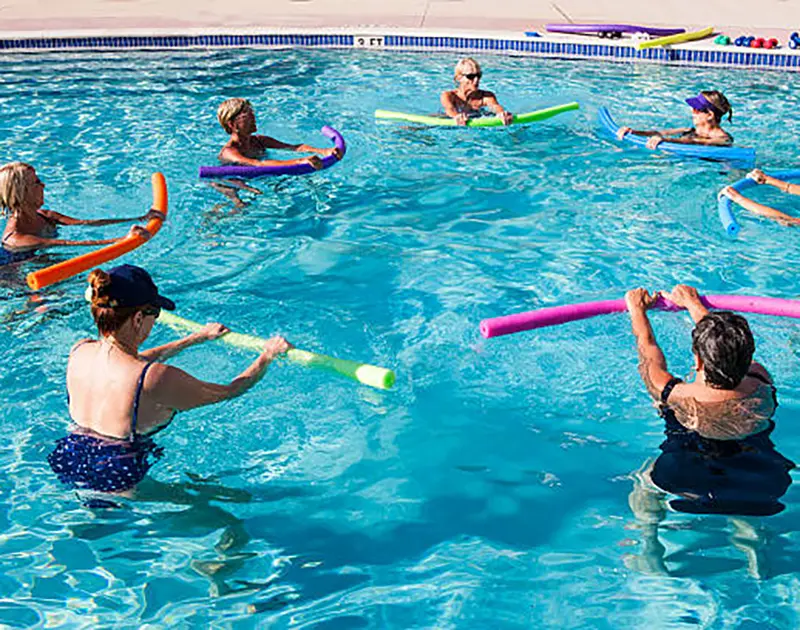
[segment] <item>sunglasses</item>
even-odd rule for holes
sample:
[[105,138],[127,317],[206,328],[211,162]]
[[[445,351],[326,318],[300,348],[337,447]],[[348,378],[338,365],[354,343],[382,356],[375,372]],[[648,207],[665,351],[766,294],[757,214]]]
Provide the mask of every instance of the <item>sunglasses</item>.
[[142,312],[144,316],[152,316],[157,320],[160,315],[161,311],[161,307],[155,306],[148,306],[150,307],[142,308]]
[[468,73],[461,76],[471,81],[473,81],[477,79],[481,79],[482,75],[482,73]]

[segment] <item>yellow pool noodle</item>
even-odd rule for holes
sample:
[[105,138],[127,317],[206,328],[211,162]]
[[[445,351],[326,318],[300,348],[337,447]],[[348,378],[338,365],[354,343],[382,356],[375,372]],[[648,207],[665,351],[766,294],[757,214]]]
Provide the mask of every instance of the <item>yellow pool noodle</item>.
[[639,50],[672,44],[674,44],[701,39],[712,35],[714,31],[714,27],[708,27],[698,31],[682,33],[644,41],[637,43],[637,47]]
[[[383,368],[350,360],[341,359],[308,351],[292,348],[287,353],[287,358],[291,361],[307,367],[311,367],[321,369],[347,377],[369,386],[381,389],[389,389],[394,385],[395,375],[393,371]],[[255,336],[233,332],[229,332],[218,339],[234,347],[262,352],[266,340]],[[161,322],[174,329],[196,332],[204,327],[200,324],[177,316],[162,309],[159,319]]]

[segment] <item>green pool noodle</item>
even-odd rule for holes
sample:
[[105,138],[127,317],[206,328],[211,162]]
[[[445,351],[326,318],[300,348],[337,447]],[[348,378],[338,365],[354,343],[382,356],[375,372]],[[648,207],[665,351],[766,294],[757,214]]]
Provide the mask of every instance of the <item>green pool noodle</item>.
[[[287,358],[291,361],[307,367],[317,368],[353,379],[363,384],[380,389],[389,389],[394,385],[395,375],[393,371],[383,368],[350,360],[341,359],[308,351],[292,348],[287,353]],[[229,332],[218,339],[223,342],[238,348],[252,350],[260,353],[263,349],[266,340],[255,336],[233,332]],[[205,327],[200,324],[180,317],[166,311],[162,310],[159,321],[174,329],[196,332]]]
[[[384,110],[375,110],[376,119],[401,121],[433,126],[442,126],[453,127],[458,126],[455,120],[451,118],[403,113]],[[511,124],[525,124],[544,120],[565,112],[579,109],[578,101],[523,114],[515,114]],[[466,127],[496,127],[503,126],[503,120],[494,116],[488,116],[479,118],[467,119]]]

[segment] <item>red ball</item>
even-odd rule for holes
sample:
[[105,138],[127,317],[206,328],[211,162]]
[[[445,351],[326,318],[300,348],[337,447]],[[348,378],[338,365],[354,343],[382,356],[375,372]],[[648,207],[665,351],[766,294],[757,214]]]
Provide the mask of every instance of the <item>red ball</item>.
[[771,38],[765,42],[764,47],[765,48],[769,49],[776,48],[779,46],[779,41],[775,38]]
[[763,38],[758,38],[753,40],[750,44],[751,49],[752,48],[762,48],[765,42]]

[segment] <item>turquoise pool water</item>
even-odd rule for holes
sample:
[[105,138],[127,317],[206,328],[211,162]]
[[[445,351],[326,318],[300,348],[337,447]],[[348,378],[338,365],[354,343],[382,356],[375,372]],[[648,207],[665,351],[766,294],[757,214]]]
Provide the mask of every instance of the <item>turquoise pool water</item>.
[[[627,316],[612,316],[486,341],[477,334],[480,319],[540,306],[618,297],[635,285],[664,289],[684,280],[708,292],[800,296],[800,232],[737,213],[743,229],[737,241],[726,238],[715,213],[718,188],[744,175],[716,163],[683,161],[618,145],[599,133],[595,109],[606,104],[619,123],[643,127],[685,125],[690,119],[682,99],[712,85],[726,92],[734,105],[733,135],[740,144],[757,147],[763,169],[796,167],[798,78],[791,75],[483,57],[484,83],[514,112],[579,100],[583,109],[533,126],[483,130],[412,129],[373,122],[374,108],[432,113],[451,78],[456,55],[284,51],[0,56],[3,160],[31,161],[46,184],[46,207],[83,217],[138,215],[150,205],[150,173],[163,170],[170,190],[170,219],[159,236],[126,259],[148,268],[185,317],[264,336],[280,331],[299,347],[394,368],[399,381],[386,393],[288,364],[276,365],[255,389],[233,402],[180,415],[159,440],[167,452],[152,475],[175,490],[174,500],[110,511],[86,509],[54,479],[44,457],[67,426],[64,377],[68,347],[93,331],[80,279],[54,286],[34,302],[18,280],[32,265],[2,276],[0,500],[0,623],[13,627],[558,628],[794,628],[800,624],[797,488],[789,488],[783,514],[746,524],[715,516],[666,515],[655,544],[629,508],[633,473],[658,454],[662,425],[639,380]],[[216,105],[230,95],[252,99],[261,131],[287,141],[326,142],[316,131],[325,123],[342,130],[350,148],[343,163],[310,177],[261,181],[262,194],[236,212],[195,176],[199,165],[212,163],[225,137],[215,120]],[[774,439],[783,455],[800,460],[800,329],[795,321],[752,316],[759,357],[775,375],[780,402]],[[184,352],[174,363],[208,379],[232,379],[251,356],[216,343]],[[678,375],[690,371],[690,323],[684,315],[656,314],[656,333]],[[800,204],[758,190],[759,197],[798,213]],[[166,327],[155,328],[154,344],[176,338]],[[69,234],[118,234],[111,228]]]

